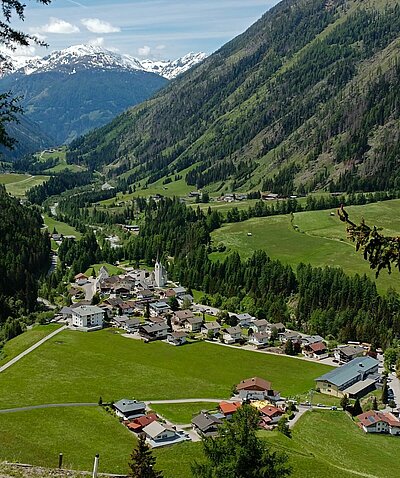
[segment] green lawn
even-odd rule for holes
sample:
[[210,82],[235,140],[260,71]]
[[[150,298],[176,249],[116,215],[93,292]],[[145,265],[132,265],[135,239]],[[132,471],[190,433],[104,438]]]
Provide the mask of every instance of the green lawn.
[[201,410],[215,410],[218,406],[218,404],[211,402],[196,402],[198,403],[174,404],[163,404],[151,405],[151,409],[165,418],[170,421],[177,424],[187,424],[191,423],[193,416],[198,414]]
[[99,264],[95,264],[90,266],[84,273],[85,275],[90,276],[94,267],[96,273],[97,275],[101,267],[105,266],[111,276],[116,275],[123,274],[124,270],[113,265],[106,263],[103,263]]
[[[295,214],[293,224],[298,226],[298,230],[293,229],[289,215],[261,218],[254,218],[244,222],[226,225],[216,231],[211,235],[215,244],[222,242],[227,246],[228,251],[222,254],[213,252],[212,258],[223,258],[232,250],[236,250],[244,257],[249,257],[255,250],[260,249],[266,250],[269,255],[295,267],[301,262],[311,264],[315,266],[341,266],[347,274],[367,274],[371,279],[375,279],[375,273],[369,268],[369,264],[363,258],[362,254],[356,252],[354,245],[347,240],[345,228],[336,215],[331,216],[332,210],[299,213]],[[395,200],[363,206],[355,206],[347,208],[351,218],[358,221],[363,215],[367,222],[384,228],[385,233],[391,234],[400,233],[400,200]],[[383,291],[390,287],[400,290],[400,280],[393,275],[389,275],[384,270],[377,281],[378,288]]]
[[19,412],[8,414],[0,414],[0,435],[1,439],[0,454],[0,461],[18,462],[27,463],[56,468],[58,464],[58,458],[60,451],[64,456],[63,467],[76,470],[91,470],[93,466],[93,460],[96,453],[100,453],[100,461],[99,472],[127,473],[129,456],[136,442],[134,435],[130,432],[114,417],[98,407],[83,407],[81,408],[59,408],[34,410],[27,412]]
[[[129,456],[135,442],[134,436],[128,431],[113,417],[97,407],[83,407],[81,408],[59,408],[4,414],[0,414],[0,435],[2,439],[0,450],[0,460],[16,461],[51,467],[56,467],[59,453],[64,452],[64,467],[79,470],[91,470],[94,454],[100,453],[100,472],[127,473]],[[276,432],[260,432],[260,436],[264,438],[272,449],[286,453],[293,470],[292,478],[354,478],[361,476],[368,478],[397,478],[400,473],[400,464],[398,458],[400,439],[397,437],[365,435],[344,412],[312,411],[304,415],[294,428],[292,438],[288,438]],[[202,443],[184,443],[176,446],[162,448],[154,451],[157,461],[157,468],[163,471],[165,478],[191,478],[190,465],[194,460],[202,460]]]
[[5,408],[48,403],[87,402],[97,402],[100,395],[106,400],[117,400],[124,397],[151,400],[186,398],[223,399],[229,398],[232,385],[248,377],[259,376],[271,381],[274,387],[284,396],[301,394],[313,387],[315,378],[329,371],[330,367],[316,363],[299,360],[288,357],[263,354],[223,347],[203,342],[191,344],[181,347],[175,347],[159,342],[147,343],[123,337],[113,330],[109,329],[98,332],[86,333],[71,331],[62,332],[0,375],[0,408]]
[[49,176],[41,175],[36,176],[32,176],[22,175],[24,177],[21,179],[18,177],[16,181],[7,183],[6,186],[7,191],[14,196],[21,197],[25,196],[26,192],[33,187],[37,185],[41,185],[42,184],[49,179]]
[[54,324],[47,325],[37,325],[11,340],[6,342],[5,346],[0,351],[0,366],[11,360],[22,352],[27,349],[46,336],[60,327],[60,325]]
[[59,234],[61,234],[67,236],[73,235],[74,236],[78,239],[81,237],[81,233],[78,231],[73,227],[63,222],[58,221],[53,217],[49,217],[48,215],[44,215],[44,222],[47,227],[49,232],[52,233],[54,229],[55,228]]

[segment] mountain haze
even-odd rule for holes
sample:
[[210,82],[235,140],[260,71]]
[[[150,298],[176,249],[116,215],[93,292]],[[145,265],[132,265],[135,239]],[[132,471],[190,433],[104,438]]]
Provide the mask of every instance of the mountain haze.
[[399,62],[400,12],[398,0],[284,0],[269,11],[245,32],[165,88],[149,101],[130,110],[103,128],[75,141],[68,156],[70,162],[85,163],[92,168],[110,165],[129,172],[131,182],[145,179],[148,183],[184,171],[188,185],[217,187],[228,183],[232,189],[261,188],[283,193],[300,192],[323,188],[340,189],[385,189],[399,186],[399,133],[400,75]]

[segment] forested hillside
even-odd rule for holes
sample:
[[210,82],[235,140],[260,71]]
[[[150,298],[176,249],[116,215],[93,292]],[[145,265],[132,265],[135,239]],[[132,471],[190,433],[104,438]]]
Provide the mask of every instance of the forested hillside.
[[50,241],[47,235],[41,232],[42,218],[38,209],[21,205],[19,201],[7,194],[4,186],[0,185],[0,314],[0,328],[8,318],[20,317],[24,314],[33,310],[36,304],[37,294],[37,279],[41,273],[45,273],[49,265]]
[[281,193],[304,192],[321,188],[336,190],[372,190],[399,187],[400,168],[398,160],[400,72],[399,62],[400,8],[398,0],[284,0],[268,12],[247,31],[226,45],[198,66],[173,82],[153,99],[127,112],[108,125],[74,142],[68,155],[68,161],[85,164],[94,169],[113,163],[117,172],[130,171],[130,182],[144,179],[149,183],[165,176],[171,176],[190,167],[185,182],[198,187],[229,180],[232,190],[249,189],[256,187]]

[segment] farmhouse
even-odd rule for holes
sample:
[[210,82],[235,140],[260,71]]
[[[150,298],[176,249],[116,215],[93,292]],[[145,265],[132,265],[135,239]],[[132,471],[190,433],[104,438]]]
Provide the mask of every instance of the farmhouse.
[[75,283],[79,285],[83,285],[87,283],[88,279],[88,277],[82,273],[80,273],[75,276]]
[[219,408],[226,418],[231,418],[232,416],[237,410],[241,405],[241,402],[224,402],[224,401],[219,404]]
[[182,323],[186,320],[190,318],[194,317],[194,315],[192,311],[187,309],[186,310],[182,310],[174,312],[174,319],[176,322],[181,324]]
[[226,328],[223,332],[223,339],[224,343],[228,344],[232,344],[235,343],[241,339],[242,332],[240,326],[235,326],[237,327],[230,327]]
[[351,398],[358,398],[363,396],[369,392],[375,389],[378,378],[378,368],[379,362],[371,357],[360,357],[354,359],[348,363],[316,379],[316,387],[323,393],[339,397],[346,395]]
[[260,412],[262,416],[262,425],[268,425],[268,426],[272,425],[277,424],[280,418],[284,415],[284,411],[281,409],[271,405],[266,406],[260,410]]
[[104,317],[104,311],[100,308],[96,306],[85,305],[72,309],[71,313],[72,319],[72,326],[77,328],[86,329],[99,329],[103,327]]
[[322,342],[314,342],[316,343],[306,344],[304,347],[302,352],[305,357],[312,358],[318,360],[320,360],[328,357],[327,349],[326,345]]
[[113,407],[117,416],[123,418],[124,420],[128,420],[138,418],[145,415],[146,407],[145,403],[139,401],[126,399],[122,399],[117,402],[113,404]]
[[393,414],[371,410],[360,415],[356,417],[359,421],[359,426],[367,433],[387,433],[391,435],[395,435],[400,436],[400,422]]
[[242,313],[244,314],[232,314],[232,317],[236,317],[239,326],[242,327],[249,327],[254,319],[251,315],[247,313]]
[[240,399],[245,400],[279,400],[279,393],[274,391],[272,388],[271,383],[265,380],[258,377],[255,377],[244,380],[237,385],[236,389],[239,395]]
[[193,428],[199,435],[208,437],[211,436],[216,436],[218,433],[218,426],[222,424],[221,420],[206,413],[203,412],[198,415],[192,419],[192,424]]

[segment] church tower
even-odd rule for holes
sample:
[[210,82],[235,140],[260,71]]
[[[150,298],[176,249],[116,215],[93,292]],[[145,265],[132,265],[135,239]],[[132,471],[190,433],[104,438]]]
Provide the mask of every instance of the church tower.
[[156,287],[165,287],[167,283],[167,273],[161,262],[158,261],[158,258],[155,264],[155,268],[154,275]]

